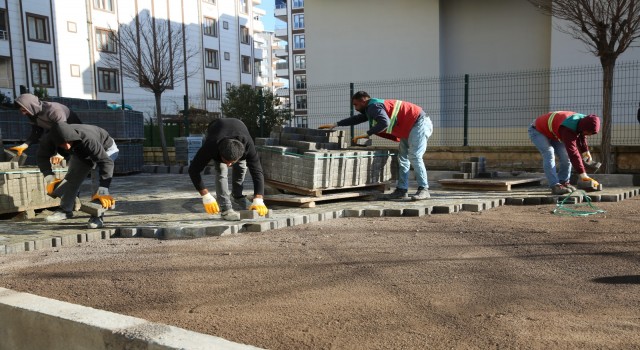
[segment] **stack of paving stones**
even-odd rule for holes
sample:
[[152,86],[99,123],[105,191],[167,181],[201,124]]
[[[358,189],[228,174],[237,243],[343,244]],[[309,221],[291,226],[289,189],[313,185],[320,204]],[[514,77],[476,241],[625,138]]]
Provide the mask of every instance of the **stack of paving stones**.
[[178,137],[174,138],[175,154],[175,160],[180,164],[190,164],[198,150],[202,147],[203,141],[203,136],[191,136],[189,137]]
[[391,179],[391,152],[387,150],[359,150],[347,149],[344,131],[314,129],[290,127],[281,127],[271,132],[270,138],[256,138],[256,146],[261,159],[265,179],[309,189],[335,189],[381,183]]
[[[46,186],[43,175],[36,167],[20,167],[17,162],[0,162],[0,213],[12,213],[57,206],[60,200],[49,197],[46,193]],[[67,171],[66,167],[61,167],[55,166],[54,173],[56,178],[63,179]]]
[[481,156],[482,157],[470,157],[469,161],[465,162],[460,162],[460,173],[453,174],[453,179],[470,179],[478,177],[484,177],[482,178],[492,177],[491,174],[486,172],[486,158]]

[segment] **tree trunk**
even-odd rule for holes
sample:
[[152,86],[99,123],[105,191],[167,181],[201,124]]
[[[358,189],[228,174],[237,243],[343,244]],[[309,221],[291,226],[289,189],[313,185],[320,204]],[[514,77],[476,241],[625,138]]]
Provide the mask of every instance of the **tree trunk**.
[[156,108],[156,114],[157,122],[159,130],[159,134],[163,156],[164,165],[169,166],[170,164],[165,135],[164,134],[164,127],[162,118],[161,107],[161,93],[154,93]]
[[613,165],[611,162],[612,157],[611,156],[612,118],[612,98],[614,74],[616,59],[614,58],[601,58],[601,64],[603,69],[602,112],[601,145],[601,151],[602,173],[609,174],[615,170]]

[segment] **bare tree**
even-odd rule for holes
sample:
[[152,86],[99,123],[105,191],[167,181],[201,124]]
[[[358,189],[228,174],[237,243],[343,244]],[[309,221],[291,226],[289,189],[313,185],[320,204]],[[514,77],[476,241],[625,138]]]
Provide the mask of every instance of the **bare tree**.
[[598,57],[603,68],[602,115],[603,120],[601,150],[603,172],[608,173],[613,170],[610,161],[611,150],[612,102],[614,71],[617,58],[630,47],[635,40],[640,36],[640,0],[528,0],[543,13],[567,22],[567,27],[558,27],[557,29],[584,43],[593,54]]
[[171,89],[177,84],[195,74],[197,70],[188,70],[187,62],[196,55],[197,51],[187,48],[183,25],[155,18],[143,13],[135,17],[131,24],[121,24],[117,31],[112,30],[112,38],[115,42],[119,51],[117,54],[104,55],[103,63],[110,68],[120,70],[123,77],[138,83],[142,89],[152,92],[155,98],[156,115],[165,166],[169,164],[169,159],[164,132],[161,107],[161,96],[167,89]]

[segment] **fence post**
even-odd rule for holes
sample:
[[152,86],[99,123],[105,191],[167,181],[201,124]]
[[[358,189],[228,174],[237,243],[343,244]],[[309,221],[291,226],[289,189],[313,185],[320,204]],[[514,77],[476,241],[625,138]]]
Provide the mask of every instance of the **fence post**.
[[463,146],[469,146],[468,141],[468,115],[469,93],[469,74],[465,74],[464,79],[464,127]]
[[[354,111],[354,107],[352,103],[352,97],[354,94],[354,84],[352,81],[350,85],[349,106],[350,104],[350,117],[352,117],[355,115]],[[350,129],[350,145],[352,146],[354,145],[353,140],[355,132],[355,126],[351,124]]]
[[183,113],[184,117],[184,125],[185,135],[183,136],[190,136],[189,114],[188,96],[184,95],[183,99],[184,111]]
[[264,117],[265,107],[263,90],[259,88],[258,92],[259,104],[259,111],[260,131],[260,136],[261,138],[265,137],[264,134]]

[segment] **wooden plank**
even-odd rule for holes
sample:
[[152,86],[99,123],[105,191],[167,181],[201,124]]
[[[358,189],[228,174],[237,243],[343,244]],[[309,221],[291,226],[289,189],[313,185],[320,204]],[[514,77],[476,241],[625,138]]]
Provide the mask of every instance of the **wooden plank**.
[[293,195],[282,194],[274,195],[265,195],[264,198],[265,202],[286,205],[290,205],[302,207],[315,207],[316,202],[345,199],[356,198],[372,195],[381,193],[379,191],[371,190],[364,190],[366,191],[346,192],[325,195],[318,197],[312,197],[308,196],[304,197]]
[[312,189],[302,187],[290,184],[280,182],[272,180],[265,180],[265,184],[266,183],[278,189],[287,191],[295,193],[302,195],[310,196],[319,197],[329,194],[338,193],[346,191],[352,191],[356,189],[363,189],[367,188],[374,189],[384,192],[387,188],[389,186],[388,183],[382,183],[368,184],[353,186],[348,186],[336,188]]
[[517,178],[495,179],[447,179],[439,180],[443,187],[455,189],[474,190],[505,191],[511,191],[512,186],[525,184],[530,185],[540,184],[545,179],[541,177],[536,178]]
[[304,195],[318,196],[321,195],[321,191],[317,189],[310,189],[297,186],[290,184],[280,182],[271,180],[265,180],[265,184],[266,183],[278,189],[287,191]]

